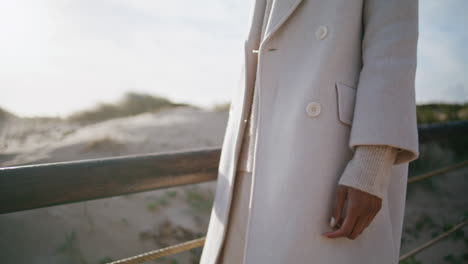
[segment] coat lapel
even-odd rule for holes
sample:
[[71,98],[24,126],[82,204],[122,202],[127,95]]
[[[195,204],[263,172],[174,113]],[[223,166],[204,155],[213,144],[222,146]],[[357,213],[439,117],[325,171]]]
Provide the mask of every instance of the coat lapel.
[[260,44],[260,47],[271,38],[275,32],[279,29],[290,16],[296,8],[303,0],[271,0],[272,2],[271,12],[269,21],[267,23],[265,30],[265,39],[264,37]]

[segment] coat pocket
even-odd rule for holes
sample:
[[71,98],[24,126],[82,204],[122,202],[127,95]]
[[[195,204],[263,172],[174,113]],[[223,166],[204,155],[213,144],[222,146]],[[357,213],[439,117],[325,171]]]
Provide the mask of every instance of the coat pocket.
[[346,125],[351,126],[353,118],[355,103],[357,89],[355,88],[340,82],[336,82],[335,85],[337,93],[338,116],[339,120]]

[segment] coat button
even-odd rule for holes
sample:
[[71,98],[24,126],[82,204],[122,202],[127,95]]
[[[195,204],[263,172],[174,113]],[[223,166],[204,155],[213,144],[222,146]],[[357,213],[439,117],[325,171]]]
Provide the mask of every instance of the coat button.
[[316,38],[320,40],[326,39],[325,38],[327,35],[328,31],[326,26],[319,26],[316,31],[315,34]]
[[311,117],[315,117],[319,115],[321,111],[321,104],[317,102],[311,102],[307,104],[306,109],[307,114]]

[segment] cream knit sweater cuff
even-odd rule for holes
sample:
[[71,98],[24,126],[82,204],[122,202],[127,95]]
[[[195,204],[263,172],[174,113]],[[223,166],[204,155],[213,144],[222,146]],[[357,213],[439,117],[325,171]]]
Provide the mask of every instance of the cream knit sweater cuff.
[[397,154],[397,149],[393,147],[385,145],[359,145],[356,148],[352,158],[348,163],[339,180],[339,184],[349,186],[374,195],[384,200],[390,179],[390,171]]

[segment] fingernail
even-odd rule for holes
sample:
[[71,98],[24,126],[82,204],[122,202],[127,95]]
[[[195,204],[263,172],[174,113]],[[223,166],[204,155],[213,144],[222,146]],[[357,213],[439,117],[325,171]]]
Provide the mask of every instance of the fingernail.
[[333,228],[335,226],[336,222],[334,217],[332,216],[330,220],[330,227]]

